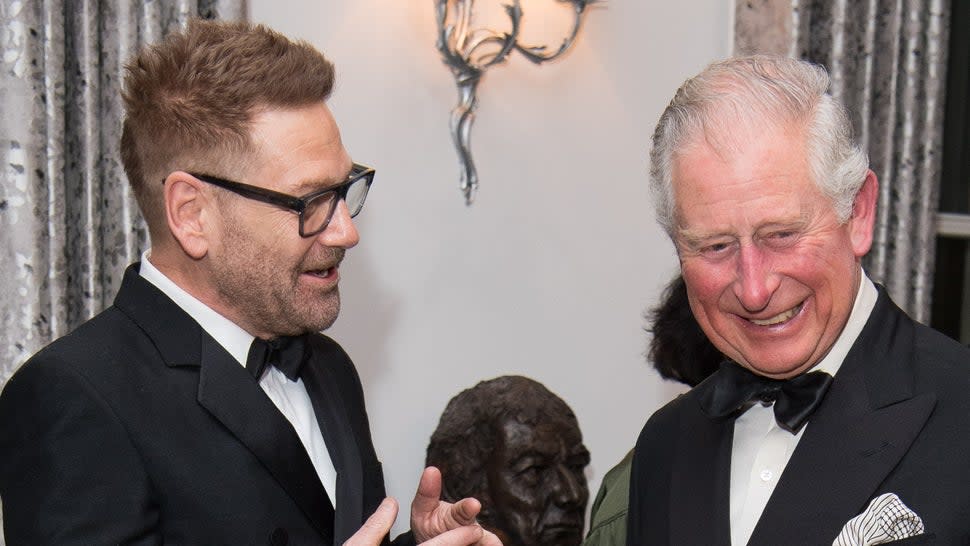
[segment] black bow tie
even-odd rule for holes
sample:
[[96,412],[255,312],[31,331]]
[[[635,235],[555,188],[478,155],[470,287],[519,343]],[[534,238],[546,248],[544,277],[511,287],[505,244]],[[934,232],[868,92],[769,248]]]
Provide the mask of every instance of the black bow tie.
[[306,336],[294,336],[290,337],[280,337],[268,341],[255,338],[250,348],[247,359],[246,368],[258,382],[268,365],[275,366],[291,381],[296,381],[299,376],[300,370],[306,358],[307,349]]
[[784,380],[778,380],[760,376],[733,362],[724,362],[715,376],[700,386],[700,402],[702,409],[709,417],[719,418],[733,415],[751,403],[758,402],[768,404],[774,402],[774,415],[779,426],[794,434],[799,431],[820,403],[833,379],[829,374],[819,371],[803,374]]

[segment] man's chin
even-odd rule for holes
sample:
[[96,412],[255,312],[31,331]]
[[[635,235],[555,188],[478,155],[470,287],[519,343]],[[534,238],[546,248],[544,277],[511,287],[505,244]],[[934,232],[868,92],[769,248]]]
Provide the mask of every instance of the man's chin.
[[304,333],[316,333],[324,331],[329,329],[335,322],[337,318],[336,313],[331,317],[327,317],[324,319],[314,323],[309,324],[306,329]]
[[814,366],[814,363],[805,358],[787,360],[780,358],[776,360],[769,359],[765,360],[756,360],[742,364],[742,366],[759,375],[775,379],[784,379],[796,376],[808,371]]
[[322,313],[317,313],[311,316],[297,317],[291,315],[284,320],[280,320],[271,326],[278,335],[289,336],[293,336],[307,334],[318,333],[329,329],[336,321],[338,314],[336,310],[332,312]]
[[[298,306],[301,302],[305,306],[294,311],[290,316],[283,319],[289,319],[301,333],[317,333],[328,329],[336,322],[340,311],[340,300],[339,293],[335,290],[326,296],[324,301],[303,300],[295,302]],[[312,301],[318,305],[311,307],[305,305]]]

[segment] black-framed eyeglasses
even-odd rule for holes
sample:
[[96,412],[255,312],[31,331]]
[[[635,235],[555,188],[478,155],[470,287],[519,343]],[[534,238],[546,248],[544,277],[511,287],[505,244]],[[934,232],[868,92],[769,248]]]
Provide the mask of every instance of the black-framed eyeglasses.
[[299,235],[306,238],[319,234],[326,229],[334,214],[340,200],[345,200],[351,218],[355,217],[362,209],[371,184],[374,178],[375,169],[354,163],[346,181],[339,185],[298,197],[267,189],[203,174],[187,173],[200,180],[228,190],[247,198],[274,205],[293,211],[299,215]]

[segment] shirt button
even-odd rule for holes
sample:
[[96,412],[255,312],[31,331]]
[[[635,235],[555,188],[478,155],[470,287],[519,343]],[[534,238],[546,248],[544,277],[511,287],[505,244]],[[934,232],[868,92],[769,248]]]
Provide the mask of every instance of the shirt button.
[[766,482],[770,481],[773,477],[773,473],[770,469],[765,469],[761,471],[760,476],[761,480]]

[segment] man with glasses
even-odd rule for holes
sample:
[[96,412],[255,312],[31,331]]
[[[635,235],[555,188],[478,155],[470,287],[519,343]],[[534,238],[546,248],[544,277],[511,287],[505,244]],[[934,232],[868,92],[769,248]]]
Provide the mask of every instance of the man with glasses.
[[[151,249],[128,270],[113,306],[37,354],[9,381],[0,399],[0,486],[7,546],[54,544],[382,544],[398,510],[394,500],[385,500],[383,477],[371,440],[359,377],[340,345],[318,333],[332,325],[339,311],[339,264],[360,237],[351,219],[361,210],[375,171],[353,162],[341,142],[338,129],[326,102],[333,84],[333,66],[307,43],[291,41],[267,28],[245,24],[193,21],[188,28],[139,53],[127,66],[122,154],[126,172],[150,231]],[[480,504],[472,498],[452,504],[439,501],[441,475],[430,468],[422,475],[411,511],[412,531],[396,542],[436,545],[501,544],[474,521]]]

